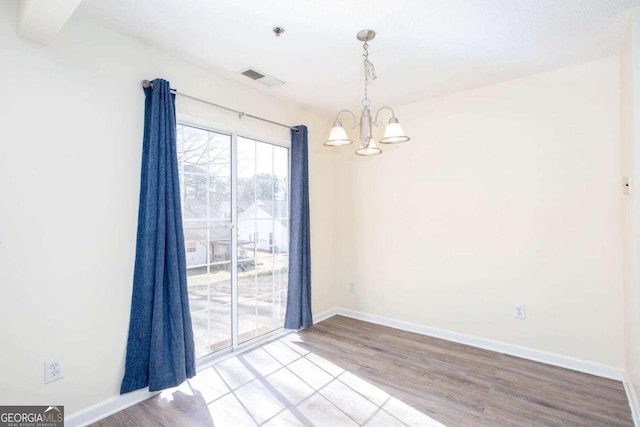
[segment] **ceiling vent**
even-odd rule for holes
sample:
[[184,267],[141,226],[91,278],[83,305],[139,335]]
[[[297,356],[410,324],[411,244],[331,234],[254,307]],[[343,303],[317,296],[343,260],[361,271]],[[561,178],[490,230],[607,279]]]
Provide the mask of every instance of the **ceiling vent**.
[[263,84],[269,87],[276,87],[280,86],[284,84],[284,82],[260,72],[251,68],[249,68],[239,73],[253,80]]

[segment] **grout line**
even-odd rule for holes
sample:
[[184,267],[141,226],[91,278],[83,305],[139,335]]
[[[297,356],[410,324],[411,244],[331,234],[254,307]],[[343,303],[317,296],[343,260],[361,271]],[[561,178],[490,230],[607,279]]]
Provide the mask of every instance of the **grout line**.
[[[286,366],[304,357],[298,353],[294,351],[294,352],[298,357],[291,361],[286,364],[283,363],[267,349],[265,345],[261,348],[266,352],[272,357],[278,361],[282,366]],[[279,342],[280,340],[278,339],[277,341]],[[293,351],[292,349],[289,350]]]
[[[244,386],[256,380],[255,374],[253,379],[241,384],[237,387],[235,389],[231,387],[227,380],[218,372],[215,365],[211,366],[218,375],[225,385],[230,392],[218,397],[211,402],[212,403],[218,400],[227,395],[231,394],[241,406],[244,410],[247,415],[253,420],[256,426],[260,425],[259,424],[251,413],[241,400],[235,393],[235,391]],[[226,360],[230,360],[232,358],[238,358],[237,355],[219,362],[221,363]]]
[[[205,403],[207,406],[232,392],[225,380],[222,377],[216,369],[213,366],[206,369],[212,369],[212,370],[216,376],[217,375],[220,380],[224,383],[227,388],[227,392],[215,398],[208,402],[205,399]],[[188,382],[189,386],[193,389],[191,382],[192,379],[189,379]]]
[[[335,376],[331,373],[317,364],[312,360],[308,359],[305,354],[304,359],[315,366],[319,369],[326,373],[331,377],[333,378],[337,378],[346,372],[348,372],[344,369],[343,369],[336,365],[338,368],[342,369],[342,372],[336,376]],[[311,352],[309,352],[309,354],[313,354],[318,357],[323,358],[322,357],[318,355]],[[328,363],[332,363],[333,364],[332,362],[327,361]]]
[[343,384],[341,381],[339,381],[337,377],[334,377],[331,381],[320,389],[319,388],[318,392],[322,398],[323,398],[327,401],[335,408],[341,412],[358,425],[360,426],[364,425],[357,421],[348,413],[333,402],[326,396],[320,393],[321,390],[326,388],[331,384],[337,381]]
[[373,412],[371,416],[365,420],[365,422],[360,425],[362,426],[366,426],[366,424],[372,420],[376,415],[382,411],[382,408],[379,406],[377,406],[377,409]]
[[[235,394],[235,390],[231,392],[231,393],[236,400],[241,406],[244,410],[247,415],[253,420],[256,426],[260,425],[259,424],[253,415],[248,409],[239,397]],[[246,385],[254,381],[254,380],[251,381],[245,384]]]
[[364,379],[350,372],[345,370],[344,372],[339,375],[336,379],[340,381],[344,385],[348,388],[355,392],[365,399],[370,402],[374,405],[380,408],[383,407],[374,402],[369,398],[359,391],[351,386],[340,379],[346,372],[354,376],[364,382],[389,396],[385,402],[385,403],[389,400],[391,396],[386,391],[382,390]]
[[[271,395],[284,404],[284,410],[289,409],[293,414],[297,418],[301,421],[311,424],[306,416],[299,411],[299,409],[280,392],[263,376],[247,361],[243,359],[239,362],[247,369],[254,374],[256,380],[261,384],[269,391]],[[261,425],[256,421],[256,424]],[[283,412],[281,410],[277,413]],[[284,365],[283,368],[287,368]],[[255,418],[251,417],[255,420]],[[272,417],[268,419],[274,418]]]
[[399,423],[404,426],[410,427],[408,426],[410,425],[401,420],[393,414],[390,412],[384,409],[380,410],[390,417],[394,419]]

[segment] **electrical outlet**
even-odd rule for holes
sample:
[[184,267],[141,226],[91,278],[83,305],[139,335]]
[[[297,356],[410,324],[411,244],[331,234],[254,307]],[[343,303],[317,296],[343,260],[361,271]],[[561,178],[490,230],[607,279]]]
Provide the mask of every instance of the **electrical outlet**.
[[349,288],[348,288],[350,293],[355,293],[355,284],[352,282],[349,283]]
[[513,310],[514,318],[519,319],[525,319],[526,317],[525,305],[523,304],[517,304],[519,305],[514,305]]
[[64,372],[62,363],[62,359],[52,359],[44,362],[44,369],[45,383],[50,383],[62,379],[64,376]]

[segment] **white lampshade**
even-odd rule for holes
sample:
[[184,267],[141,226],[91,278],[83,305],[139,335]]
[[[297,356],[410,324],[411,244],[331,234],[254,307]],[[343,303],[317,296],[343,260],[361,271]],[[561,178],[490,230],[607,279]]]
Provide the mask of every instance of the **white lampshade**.
[[329,138],[323,145],[330,146],[341,146],[351,144],[352,142],[348,137],[345,130],[342,126],[340,122],[336,121],[330,132]]
[[406,136],[401,126],[395,117],[392,117],[387,126],[385,132],[384,137],[380,141],[380,143],[387,144],[391,144],[405,142],[411,139],[407,136]]
[[382,152],[383,151],[378,148],[377,147],[375,141],[371,138],[367,147],[362,147],[358,149],[355,153],[358,155],[365,156],[372,156],[381,154]]

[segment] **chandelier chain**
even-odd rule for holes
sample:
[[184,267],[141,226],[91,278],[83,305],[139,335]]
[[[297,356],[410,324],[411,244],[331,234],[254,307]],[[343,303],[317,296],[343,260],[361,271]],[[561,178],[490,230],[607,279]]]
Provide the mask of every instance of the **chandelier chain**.
[[364,42],[363,46],[364,54],[363,52],[364,62],[364,84],[365,82],[364,91],[364,98],[362,102],[363,107],[369,107],[371,102],[368,97],[368,90],[369,80],[373,81],[377,78],[374,65],[368,58],[369,54],[368,49],[368,43]]

